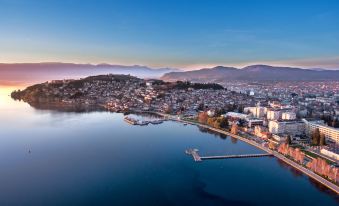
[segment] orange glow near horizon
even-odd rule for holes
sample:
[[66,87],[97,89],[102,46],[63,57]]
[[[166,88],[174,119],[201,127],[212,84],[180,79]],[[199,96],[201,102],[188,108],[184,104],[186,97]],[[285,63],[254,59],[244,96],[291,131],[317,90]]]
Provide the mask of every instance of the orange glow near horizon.
[[10,96],[11,92],[18,89],[22,89],[24,87],[20,86],[8,86],[0,85],[0,109],[4,107],[8,108],[12,103],[13,105],[13,101],[11,101]]

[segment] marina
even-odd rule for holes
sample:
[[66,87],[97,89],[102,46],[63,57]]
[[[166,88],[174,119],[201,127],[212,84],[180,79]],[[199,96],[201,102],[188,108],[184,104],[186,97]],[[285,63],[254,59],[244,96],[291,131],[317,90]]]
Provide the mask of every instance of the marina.
[[145,126],[149,124],[153,124],[154,125],[163,123],[164,120],[160,119],[148,120],[141,120],[137,119],[127,116],[125,116],[123,120],[129,124],[134,125]]

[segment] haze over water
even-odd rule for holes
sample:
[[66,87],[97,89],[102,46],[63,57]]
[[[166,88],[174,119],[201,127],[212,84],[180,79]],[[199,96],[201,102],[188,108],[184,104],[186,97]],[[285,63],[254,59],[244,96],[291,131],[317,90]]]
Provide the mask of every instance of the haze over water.
[[308,205],[337,205],[338,201],[333,193],[321,188],[306,177],[272,157],[241,159],[214,160],[197,163],[183,152],[188,148],[198,148],[203,155],[262,153],[258,149],[229,137],[222,137],[202,132],[195,126],[187,126],[174,122],[166,122],[160,125],[150,125],[145,127],[128,125],[123,120],[123,115],[105,112],[71,113],[34,109],[25,103],[11,100],[8,95],[15,87],[0,86],[0,205],[167,205]]

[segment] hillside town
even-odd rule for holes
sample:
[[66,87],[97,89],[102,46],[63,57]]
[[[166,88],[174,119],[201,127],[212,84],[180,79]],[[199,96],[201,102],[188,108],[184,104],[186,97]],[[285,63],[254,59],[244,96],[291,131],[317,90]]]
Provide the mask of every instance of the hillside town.
[[335,182],[339,181],[339,177],[337,165],[339,158],[339,124],[338,120],[339,112],[338,102],[339,98],[339,82],[289,82],[247,83],[243,82],[222,84],[224,85],[183,82],[166,82],[154,79],[145,80],[128,75],[110,75],[91,76],[78,80],[57,80],[31,86],[22,91],[14,91],[11,97],[33,104],[37,102],[45,104],[55,104],[61,106],[75,105],[88,106],[94,106],[114,112],[151,112],[174,115],[178,118],[198,122],[235,133],[240,132],[268,148],[273,149],[293,159],[306,167]]

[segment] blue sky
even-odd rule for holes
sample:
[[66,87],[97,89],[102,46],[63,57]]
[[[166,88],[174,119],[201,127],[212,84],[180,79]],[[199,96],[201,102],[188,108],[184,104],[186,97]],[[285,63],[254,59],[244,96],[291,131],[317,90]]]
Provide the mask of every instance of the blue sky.
[[274,0],[182,0],[161,1],[141,0],[137,1],[125,0],[117,1],[91,0],[0,0],[0,62],[38,62],[53,61],[83,63],[109,63],[133,65],[138,64],[160,67],[196,68],[205,66],[222,65],[240,66],[256,63],[310,67],[339,68],[339,1],[335,0]]

